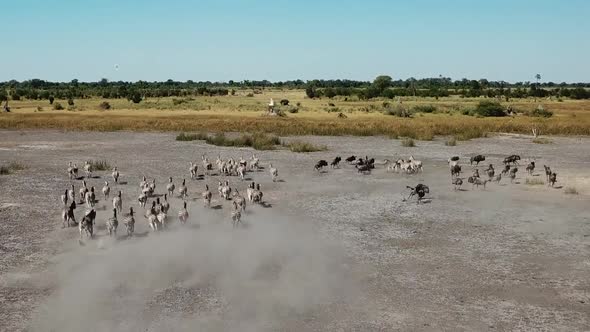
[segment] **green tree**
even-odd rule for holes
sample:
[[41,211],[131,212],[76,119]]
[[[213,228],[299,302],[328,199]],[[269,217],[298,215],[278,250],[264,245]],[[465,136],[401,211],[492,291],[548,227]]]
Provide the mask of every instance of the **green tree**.
[[392,86],[392,78],[389,76],[385,75],[381,75],[381,76],[376,77],[374,81],[373,82],[373,86],[380,92],[381,92],[388,88]]

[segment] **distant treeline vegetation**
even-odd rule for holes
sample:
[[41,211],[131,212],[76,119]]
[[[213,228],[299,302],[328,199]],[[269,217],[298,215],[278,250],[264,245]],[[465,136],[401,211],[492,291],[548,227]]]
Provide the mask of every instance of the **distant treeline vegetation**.
[[305,89],[309,98],[332,98],[337,96],[348,97],[354,96],[360,99],[369,99],[378,97],[393,98],[400,96],[441,97],[456,95],[467,97],[501,97],[506,98],[547,97],[551,96],[578,99],[590,99],[590,83],[583,83],[523,82],[511,83],[503,81],[473,80],[463,79],[454,81],[446,77],[418,79],[393,80],[388,76],[379,76],[373,82],[349,80],[312,80],[308,81],[296,80],[280,82],[260,81],[197,82],[191,81],[181,82],[170,80],[163,82],[149,82],[145,81],[131,82],[118,81],[113,83],[105,79],[96,82],[81,82],[74,80],[67,82],[52,82],[36,79],[19,82],[14,80],[0,83],[0,101],[25,99],[36,100],[47,100],[51,103],[56,99],[88,98],[92,97],[109,98],[124,98],[137,103],[147,97],[221,96],[226,95],[234,95],[238,90],[251,89],[256,93],[268,88],[281,89]]

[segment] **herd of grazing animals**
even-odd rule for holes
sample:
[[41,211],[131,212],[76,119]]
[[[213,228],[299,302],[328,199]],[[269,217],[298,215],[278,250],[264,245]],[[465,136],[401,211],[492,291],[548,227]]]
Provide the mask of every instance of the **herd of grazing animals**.
[[[181,224],[186,224],[190,217],[186,204],[190,196],[185,177],[178,186],[174,182],[174,178],[169,175],[162,201],[157,193],[156,178],[149,180],[144,175],[139,185],[140,192],[137,201],[140,208],[149,207],[143,215],[152,231],[164,230],[171,221],[168,216],[170,207],[169,198],[177,197],[182,200],[182,207],[178,212],[178,219]],[[85,234],[89,237],[94,237],[94,227],[97,215],[96,206],[97,198],[94,186],[88,186],[87,180],[92,178],[93,171],[91,162],[84,162],[84,177],[82,179],[77,202],[74,183],[59,197],[62,205],[62,227],[79,226],[80,238]],[[259,158],[254,153],[249,160],[243,158],[235,159],[231,158],[223,159],[219,154],[213,164],[206,155],[202,155],[202,174],[200,175],[197,163],[189,162],[189,175],[191,180],[205,179],[216,168],[218,176],[236,176],[240,182],[246,180],[245,176],[247,172],[252,172],[261,170]],[[242,213],[246,211],[246,203],[261,204],[263,195],[260,183],[250,182],[245,190],[245,196],[241,195],[239,189],[231,187],[228,179],[224,181],[218,180],[218,192],[220,201],[231,201],[230,217],[234,227],[238,227],[242,222]],[[473,169],[473,173],[466,181],[472,184],[472,189],[481,186],[484,190],[489,182],[500,184],[503,176],[509,176],[511,184],[515,181],[521,156],[511,155],[503,159],[504,169],[497,173],[492,163],[480,174],[479,163],[486,160],[485,155],[476,155],[468,159]],[[406,159],[385,160],[376,164],[375,159],[367,156],[358,158],[353,155],[344,159],[347,164],[354,166],[358,173],[369,174],[375,169],[375,165],[385,165],[386,171],[412,175],[424,171],[423,163],[412,156]],[[120,216],[126,229],[127,236],[132,236],[135,228],[135,210],[129,206],[129,212],[123,215],[123,201],[122,190],[116,190],[117,194],[112,199],[112,216],[105,221],[106,230],[110,236],[116,236]],[[460,190],[464,182],[460,176],[463,170],[458,155],[447,159],[451,175],[451,183],[455,191]],[[407,186],[410,191],[408,199],[416,195],[419,204],[430,191],[429,187],[423,184],[419,184],[413,187]],[[333,169],[340,168],[341,157],[337,156],[329,163],[322,159],[315,164],[314,169],[319,172],[329,165]],[[201,194],[205,208],[210,208],[213,194],[206,183]],[[548,166],[544,165],[547,184],[553,187],[557,181],[557,174]],[[75,163],[69,162],[67,172],[70,180],[78,179],[78,168]],[[105,201],[110,199],[112,187],[105,179],[102,194]],[[78,205],[86,205],[86,210],[78,224],[74,212]],[[127,185],[119,181],[120,174],[116,166],[111,174],[115,186]],[[268,171],[272,181],[276,182],[278,178],[278,169],[269,163]],[[533,175],[536,165],[532,160],[526,167],[527,175]],[[152,199],[151,205],[146,204]]]
[[[187,207],[187,200],[191,198],[185,178],[177,187],[173,178],[169,176],[163,197],[157,194],[156,178],[150,180],[144,175],[139,185],[139,194],[137,202],[140,208],[149,207],[143,215],[151,231],[159,231],[167,228],[171,221],[169,217],[170,199],[176,194],[178,199],[182,200],[182,207],[178,212],[178,219],[181,224],[186,224],[190,217]],[[89,186],[87,181],[92,178],[93,171],[91,162],[84,162],[84,173],[78,195],[75,191],[75,184],[71,184],[69,189],[65,190],[60,197],[62,208],[62,228],[78,226],[81,240],[84,235],[90,238],[94,237],[97,214],[96,204],[97,200],[94,186]],[[260,183],[250,182],[245,190],[246,197],[242,196],[237,188],[231,188],[229,180],[219,181],[219,192],[221,201],[230,201],[230,216],[234,227],[238,227],[242,222],[242,214],[246,209],[246,203],[263,204],[263,196]],[[123,191],[121,187],[127,184],[120,182],[120,173],[116,166],[111,173],[115,186],[119,186],[117,193],[112,199],[112,215],[105,220],[106,231],[109,236],[116,236],[120,220],[125,227],[127,236],[132,237],[135,229],[135,212],[133,206],[129,207],[128,213],[123,214]],[[238,160],[231,158],[224,160],[219,155],[215,163],[218,172],[216,176],[237,176],[241,182],[245,180],[246,172],[261,171],[260,160],[255,154],[248,161],[242,157]],[[202,159],[204,174],[198,175],[198,167],[196,163],[190,162],[189,173],[191,180],[204,179],[212,173],[214,164],[203,154]],[[211,207],[212,194],[207,183],[205,189],[201,194],[205,208]],[[78,169],[75,163],[69,162],[67,172],[70,180],[78,180]],[[102,196],[105,202],[110,199],[112,189],[108,181],[104,181]],[[86,210],[78,223],[74,212],[79,205],[85,205]],[[278,169],[269,164],[270,179],[275,183],[278,179]],[[150,198],[152,202],[148,205]]]

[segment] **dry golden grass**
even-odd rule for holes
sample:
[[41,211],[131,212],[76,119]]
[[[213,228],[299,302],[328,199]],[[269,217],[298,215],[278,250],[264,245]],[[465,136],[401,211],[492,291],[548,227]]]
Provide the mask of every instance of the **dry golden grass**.
[[[362,136],[381,135],[428,140],[438,135],[454,136],[458,140],[465,140],[484,136],[488,133],[499,132],[529,134],[534,125],[544,135],[590,135],[590,101],[579,101],[567,100],[563,102],[542,100],[543,107],[556,113],[551,119],[522,116],[499,118],[477,118],[460,114],[462,110],[472,108],[480,99],[450,97],[437,100],[433,98],[403,98],[403,103],[408,107],[419,105],[434,105],[438,111],[411,118],[401,118],[382,115],[383,100],[366,101],[335,99],[310,100],[304,97],[304,92],[300,90],[272,90],[246,98],[247,90],[241,90],[237,96],[187,98],[182,104],[172,98],[150,99],[136,105],[125,100],[113,99],[107,100],[113,109],[101,110],[99,106],[104,100],[100,99],[76,100],[75,110],[36,112],[38,106],[50,109],[48,101],[23,101],[11,103],[12,112],[0,114],[0,128],[24,129],[29,128],[50,128],[67,130],[114,131],[120,130],[143,131],[187,131],[272,133],[282,136],[305,135],[347,135]],[[282,117],[262,116],[271,97],[276,101],[284,98],[289,99],[291,105],[298,105],[299,112]],[[517,110],[532,110],[541,103],[530,100],[515,100],[509,104]],[[338,118],[340,112],[345,113],[348,118]],[[338,108],[338,112],[334,112],[333,108]],[[329,103],[336,104],[332,108]]]

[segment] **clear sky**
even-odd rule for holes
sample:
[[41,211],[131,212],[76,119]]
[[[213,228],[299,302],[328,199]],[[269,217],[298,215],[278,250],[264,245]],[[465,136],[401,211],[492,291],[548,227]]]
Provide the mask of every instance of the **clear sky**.
[[341,78],[369,80],[380,74],[387,74],[396,79],[448,76],[454,79],[466,78],[517,81],[534,81],[534,75],[539,72],[545,81],[590,81],[590,0],[337,0],[210,0],[206,1],[170,0],[1,0],[0,30],[4,36],[0,50],[0,81],[37,78],[55,81],[67,81],[76,78],[82,81],[95,81],[104,77],[110,80],[203,80],[218,81],[251,79],[255,80],[322,79]]

